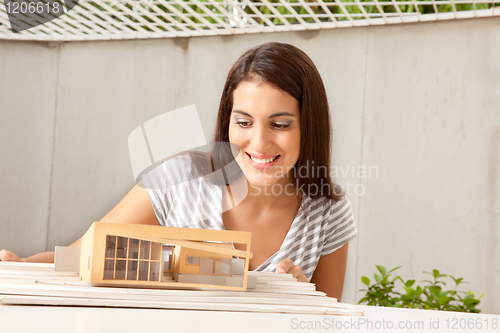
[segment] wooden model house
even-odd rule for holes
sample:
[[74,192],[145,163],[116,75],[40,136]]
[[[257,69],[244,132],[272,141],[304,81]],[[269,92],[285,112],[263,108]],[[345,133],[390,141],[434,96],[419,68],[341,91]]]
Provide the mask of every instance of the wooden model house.
[[[155,287],[211,288],[235,290],[244,290],[256,283],[252,280],[249,281],[248,274],[249,259],[251,258],[250,245],[251,233],[245,232],[165,227],[161,226],[135,225],[95,222],[82,238],[79,273],[83,281],[103,285]],[[238,250],[234,248],[233,243],[243,244],[246,250]],[[56,251],[56,267],[58,256]]]

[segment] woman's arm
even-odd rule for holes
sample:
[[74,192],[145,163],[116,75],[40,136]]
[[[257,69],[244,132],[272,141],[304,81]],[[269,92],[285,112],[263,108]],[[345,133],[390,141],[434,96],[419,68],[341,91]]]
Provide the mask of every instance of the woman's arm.
[[328,296],[337,298],[340,303],[341,300],[345,276],[347,261],[348,243],[332,253],[325,256],[321,257],[316,268],[310,283],[316,283],[316,289],[320,291],[325,292]]
[[[321,291],[326,293],[328,297],[334,297],[341,301],[347,261],[348,243],[331,254],[321,257],[311,279],[311,283],[316,283],[316,290]],[[279,262],[276,269],[276,273],[283,273],[292,274],[300,282],[307,282],[307,278],[303,273],[300,267],[294,265],[292,259],[284,259]]]
[[[127,195],[109,212],[99,221],[102,222],[113,223],[132,224],[159,225],[158,221],[148,196],[147,191],[143,186],[135,185]],[[69,246],[77,247],[81,247],[81,238]]]
[[107,214],[99,221],[103,222],[129,224],[160,225],[155,214],[146,189],[143,186],[135,185],[127,195]]
[[[107,214],[100,220],[104,222],[130,224],[139,224],[160,225],[157,219],[145,188],[137,185],[135,185],[127,195]],[[10,251],[2,250],[0,253],[0,261],[15,261],[38,262],[54,262],[54,252],[47,252],[39,253],[29,257],[21,259],[16,255]],[[80,247],[81,243],[81,238],[69,246]]]
[[0,251],[0,261],[12,261],[17,262],[21,261],[30,262],[36,262],[45,263],[54,262],[54,252],[47,252],[39,253],[35,255],[25,258],[21,259],[14,253],[5,249]]

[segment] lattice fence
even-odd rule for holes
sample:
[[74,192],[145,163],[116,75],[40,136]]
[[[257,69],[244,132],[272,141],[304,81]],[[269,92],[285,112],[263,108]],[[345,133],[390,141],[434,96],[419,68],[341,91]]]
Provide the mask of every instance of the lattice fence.
[[65,14],[49,22],[18,33],[12,33],[4,1],[0,0],[0,39],[58,41],[131,39],[224,35],[284,31],[313,30],[331,28],[405,23],[480,17],[500,16],[500,0],[406,0],[402,1],[390,0],[383,1],[377,0],[257,0],[119,0],[101,1],[80,0],[77,6]]

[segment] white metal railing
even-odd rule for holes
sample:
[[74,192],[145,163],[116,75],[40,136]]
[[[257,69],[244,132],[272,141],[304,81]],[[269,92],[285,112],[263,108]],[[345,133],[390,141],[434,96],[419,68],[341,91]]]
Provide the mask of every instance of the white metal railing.
[[392,24],[480,17],[500,16],[500,0],[406,0],[402,1],[390,0],[381,1],[377,0],[245,0],[113,0],[82,0],[69,12],[51,21],[17,33],[12,32],[11,27],[3,0],[0,0],[0,39],[19,40],[64,41],[159,38],[174,37],[205,36],[323,29],[330,28]]

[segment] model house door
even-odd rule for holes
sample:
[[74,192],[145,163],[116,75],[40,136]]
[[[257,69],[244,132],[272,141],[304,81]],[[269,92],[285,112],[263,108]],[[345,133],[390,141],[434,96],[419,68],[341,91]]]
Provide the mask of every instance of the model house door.
[[170,271],[172,270],[173,260],[173,256],[174,246],[172,245],[168,245],[164,244],[162,250],[162,260],[164,264],[164,266],[163,270],[166,271]]

